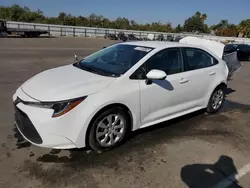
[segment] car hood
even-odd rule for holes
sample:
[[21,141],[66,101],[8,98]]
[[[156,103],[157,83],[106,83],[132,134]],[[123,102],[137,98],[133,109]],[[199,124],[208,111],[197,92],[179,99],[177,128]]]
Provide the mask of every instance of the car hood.
[[25,82],[21,87],[21,88],[26,94],[35,99],[41,101],[59,101],[71,99],[84,96],[93,94],[100,91],[110,84],[115,78],[98,75],[90,72],[85,71],[71,65],[66,65],[68,66],[64,66],[48,70],[40,73]]

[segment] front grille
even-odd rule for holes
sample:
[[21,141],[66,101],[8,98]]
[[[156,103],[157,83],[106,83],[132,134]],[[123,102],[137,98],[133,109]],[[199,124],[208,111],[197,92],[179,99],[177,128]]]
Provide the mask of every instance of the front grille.
[[42,144],[42,140],[39,134],[30,120],[27,115],[15,106],[15,119],[17,126],[24,136],[29,140],[34,143],[38,144]]

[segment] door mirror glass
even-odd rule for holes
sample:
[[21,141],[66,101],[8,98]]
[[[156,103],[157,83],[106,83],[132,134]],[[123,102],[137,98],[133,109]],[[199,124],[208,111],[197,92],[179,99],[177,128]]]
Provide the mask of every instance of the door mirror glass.
[[152,80],[162,80],[166,78],[167,76],[165,72],[160,70],[155,69],[151,70],[151,71],[147,73],[147,76],[146,74],[147,79]]

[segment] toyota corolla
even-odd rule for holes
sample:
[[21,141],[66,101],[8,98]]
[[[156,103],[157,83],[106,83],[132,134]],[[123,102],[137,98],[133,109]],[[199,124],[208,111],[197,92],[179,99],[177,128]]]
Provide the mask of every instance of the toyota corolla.
[[207,48],[202,45],[194,45],[184,42],[169,42],[137,41],[135,42],[126,42],[113,45],[96,52],[75,63],[44,71],[31,78],[21,85],[13,96],[16,126],[24,138],[33,144],[38,146],[59,149],[80,148],[88,146],[97,151],[104,151],[116,147],[125,139],[129,132],[146,127],[202,109],[206,109],[210,113],[215,113],[220,109],[224,101],[229,71],[228,67],[222,57],[223,49]]

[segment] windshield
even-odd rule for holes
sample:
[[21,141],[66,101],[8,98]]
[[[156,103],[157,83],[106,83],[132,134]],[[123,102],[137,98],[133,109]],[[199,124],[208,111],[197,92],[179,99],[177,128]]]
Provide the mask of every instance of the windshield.
[[78,67],[95,73],[107,76],[119,76],[123,74],[127,71],[140,60],[152,50],[153,48],[144,47],[140,46],[124,44],[117,44],[110,47],[101,50],[87,57],[78,63]]

